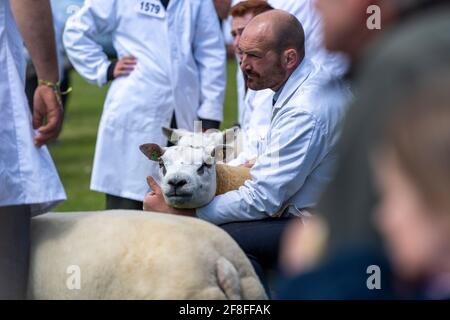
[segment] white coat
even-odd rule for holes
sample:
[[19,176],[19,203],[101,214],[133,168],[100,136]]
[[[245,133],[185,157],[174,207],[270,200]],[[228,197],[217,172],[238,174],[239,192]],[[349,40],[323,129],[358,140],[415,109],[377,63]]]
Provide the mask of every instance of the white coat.
[[226,53],[218,19],[211,0],[170,0],[166,13],[159,0],[87,0],[82,8],[67,21],[63,39],[68,56],[78,72],[90,82],[103,86],[107,81],[107,70],[110,62],[99,45],[93,40],[98,34],[112,32],[113,45],[119,58],[131,54],[138,60],[135,69],[128,77],[119,77],[112,82],[105,103],[98,134],[91,184],[91,189],[121,197],[142,201],[148,189],[145,177],[149,175],[157,176],[158,169],[156,164],[147,160],[139,150],[139,145],[150,142],[166,145],[167,141],[161,130],[161,126],[169,126],[174,109],[178,127],[193,131],[194,121],[200,118],[221,121],[223,116],[223,102],[225,86],[225,73]]
[[0,117],[1,121],[0,128],[0,212],[2,206],[25,205],[31,205],[31,214],[37,214],[45,212],[55,204],[67,198],[49,153],[45,146],[38,148],[34,146],[33,139],[36,133],[32,128],[32,121],[27,99],[24,90],[25,64],[22,41],[10,9],[9,0],[0,0]]

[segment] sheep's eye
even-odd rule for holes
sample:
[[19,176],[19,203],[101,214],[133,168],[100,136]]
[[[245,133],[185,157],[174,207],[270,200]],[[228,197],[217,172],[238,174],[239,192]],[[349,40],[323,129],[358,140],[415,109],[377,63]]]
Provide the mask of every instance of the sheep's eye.
[[163,175],[167,174],[166,173],[166,168],[163,161],[161,160],[159,160],[159,166],[162,171]]
[[203,175],[204,173],[205,168],[209,168],[212,166],[207,164],[208,163],[204,163],[197,169],[197,173],[200,175]]

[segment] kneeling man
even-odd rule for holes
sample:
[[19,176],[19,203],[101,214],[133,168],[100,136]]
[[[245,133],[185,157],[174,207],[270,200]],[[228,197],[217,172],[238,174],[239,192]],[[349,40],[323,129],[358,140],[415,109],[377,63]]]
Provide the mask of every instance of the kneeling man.
[[272,89],[275,93],[273,100],[272,118],[270,128],[266,138],[262,143],[261,152],[251,170],[251,178],[239,189],[216,197],[207,206],[194,210],[181,210],[168,207],[153,180],[149,179],[154,192],[148,195],[144,202],[144,208],[148,210],[195,216],[221,226],[231,235],[246,253],[262,280],[263,269],[273,267],[277,262],[280,237],[291,217],[301,217],[316,205],[320,195],[331,178],[337,158],[335,151],[341,121],[345,113],[346,102],[351,94],[347,87],[305,57],[303,28],[294,16],[284,11],[273,10],[254,17],[243,31],[239,44],[242,55],[241,67],[246,76],[247,86],[254,90]]

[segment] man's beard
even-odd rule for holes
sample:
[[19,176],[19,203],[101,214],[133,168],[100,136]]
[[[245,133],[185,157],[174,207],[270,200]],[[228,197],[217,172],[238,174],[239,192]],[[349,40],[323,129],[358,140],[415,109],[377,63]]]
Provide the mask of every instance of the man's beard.
[[247,87],[255,91],[262,90],[275,87],[280,84],[280,83],[284,77],[285,73],[280,61],[273,67],[273,72],[265,76],[261,76],[261,74],[254,72],[244,72],[244,79]]

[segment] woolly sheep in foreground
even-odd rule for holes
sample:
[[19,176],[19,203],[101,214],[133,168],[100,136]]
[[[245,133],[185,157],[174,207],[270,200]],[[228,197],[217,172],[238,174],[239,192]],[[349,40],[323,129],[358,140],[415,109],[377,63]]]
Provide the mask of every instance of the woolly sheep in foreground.
[[[265,293],[250,263],[238,245],[221,229],[200,219],[148,212],[121,210],[104,212],[62,213],[50,213],[32,219],[30,272],[28,294],[30,299],[266,299]],[[70,290],[71,266],[75,266],[80,272],[80,289]]]
[[235,144],[238,134],[235,128],[227,130],[223,133],[217,132],[197,134],[182,130],[175,130],[163,128],[163,131],[176,146],[165,148],[153,143],[141,145],[140,149],[150,160],[159,162],[160,169],[161,186],[166,203],[170,206],[178,208],[198,208],[207,204],[217,195],[236,189],[243,185],[245,181],[250,179],[249,168],[233,167],[221,163],[233,149],[231,145]]

